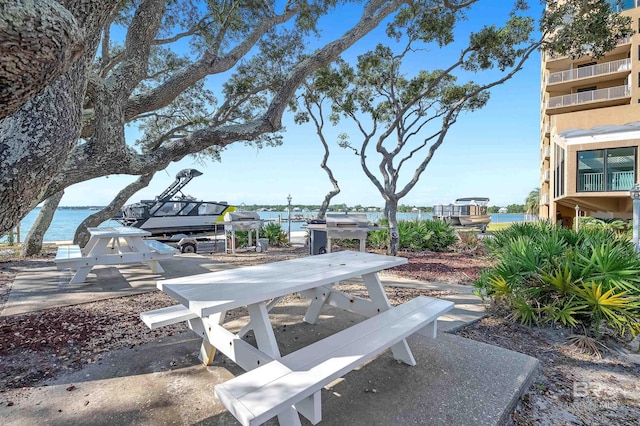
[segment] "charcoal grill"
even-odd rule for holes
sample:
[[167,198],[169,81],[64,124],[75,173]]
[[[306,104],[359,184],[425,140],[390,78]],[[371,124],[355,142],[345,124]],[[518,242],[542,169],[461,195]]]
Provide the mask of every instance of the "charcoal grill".
[[331,239],[358,239],[360,243],[360,251],[366,251],[366,240],[368,232],[373,229],[370,226],[366,215],[360,214],[332,214],[326,216],[324,223],[317,220],[307,226],[310,231],[311,241],[310,248],[311,254],[331,253]]
[[225,238],[225,249],[228,253],[230,248],[232,254],[235,254],[236,248],[236,244],[235,231],[248,231],[248,245],[252,246],[252,231],[256,231],[256,242],[258,242],[259,236],[259,230],[262,226],[263,222],[258,213],[254,212],[236,212],[225,213],[224,220],[225,233],[231,233],[231,246],[229,249],[227,238]]

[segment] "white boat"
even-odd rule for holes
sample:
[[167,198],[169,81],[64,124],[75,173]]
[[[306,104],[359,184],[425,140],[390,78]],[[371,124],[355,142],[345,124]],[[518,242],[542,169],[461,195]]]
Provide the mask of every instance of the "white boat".
[[489,198],[483,197],[467,197],[456,199],[452,204],[442,204],[434,205],[433,210],[433,218],[436,219],[446,221],[455,226],[472,227],[479,227],[484,233],[487,225],[491,222],[491,218],[487,213]]
[[218,226],[224,224],[224,215],[236,210],[236,206],[231,206],[224,202],[215,202],[201,201],[182,193],[181,189],[195,177],[203,174],[195,169],[185,169],[176,174],[176,180],[161,194],[153,200],[143,200],[138,203],[125,206],[113,219],[125,226],[136,227],[150,232],[154,236],[188,235],[217,232]]

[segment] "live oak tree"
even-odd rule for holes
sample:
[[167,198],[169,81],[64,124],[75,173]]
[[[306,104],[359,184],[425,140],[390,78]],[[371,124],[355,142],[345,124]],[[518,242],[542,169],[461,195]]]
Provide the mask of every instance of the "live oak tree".
[[[37,204],[75,183],[113,174],[145,175],[164,168],[171,162],[192,154],[215,155],[224,147],[234,142],[277,143],[279,139],[269,136],[281,129],[282,114],[300,84],[310,72],[329,63],[389,16],[409,2],[398,0],[372,0],[357,2],[338,0],[293,0],[286,2],[258,0],[191,0],[179,1],[145,0],[129,1],[85,0],[56,3],[73,17],[83,36],[81,52],[62,74],[0,123],[0,234],[10,229]],[[333,25],[334,39],[312,49],[304,38],[316,34],[318,20],[346,3],[361,15],[352,24],[338,29]],[[126,143],[124,131],[126,125],[140,126],[144,133],[135,147]],[[306,49],[305,61],[293,62],[300,54],[299,49]],[[425,5],[440,5],[442,1],[429,0]],[[217,75],[215,82],[206,80]],[[26,56],[19,52],[14,57]]]
[[[78,19],[67,9],[55,1],[37,0],[3,0],[0,4],[0,119],[13,113],[26,102],[69,68],[72,62],[76,60],[84,49],[83,35],[79,25],[85,18],[77,7]],[[89,3],[85,1],[76,1],[76,6]]]
[[[540,20],[540,31],[536,33],[535,20],[527,14],[526,2],[516,1],[512,12],[502,25],[493,24],[484,26],[480,31],[466,35],[468,42],[457,55],[452,55],[449,65],[442,69],[419,71],[408,77],[402,70],[410,58],[415,63],[425,63],[425,49],[442,48],[462,36],[455,26],[465,19],[466,9],[444,10],[435,14],[416,3],[401,10],[386,32],[399,43],[393,46],[380,44],[373,50],[359,56],[355,67],[344,61],[317,71],[318,79],[328,84],[307,95],[312,101],[326,95],[332,102],[331,119],[336,123],[343,119],[354,123],[353,134],[342,133],[339,143],[342,147],[352,149],[359,157],[361,168],[385,201],[385,214],[389,222],[389,254],[396,255],[399,245],[397,218],[398,202],[414,188],[450,129],[459,119],[461,113],[477,110],[488,102],[490,89],[506,82],[521,70],[526,60],[538,49],[564,54],[600,56],[615,46],[617,40],[629,34],[628,19],[612,14],[609,2],[592,0],[575,2],[547,2],[548,6]],[[467,78],[483,71],[492,71],[489,77],[477,82]]]
[[[15,15],[28,13],[32,5],[49,5],[38,9],[45,24],[31,27],[30,21],[6,19],[6,9],[2,9],[1,28],[17,34],[32,32],[30,40],[56,40],[48,56],[38,53],[35,41],[3,53],[1,81],[2,95],[15,100],[0,123],[0,235],[15,226],[34,206],[75,183],[113,174],[146,175],[188,155],[217,155],[226,146],[234,142],[277,143],[282,115],[302,82],[312,71],[327,65],[385,19],[394,17],[396,30],[403,28],[417,40],[449,43],[454,25],[465,8],[482,0],[372,0],[357,2],[338,0],[292,0],[285,2],[262,0],[65,0],[18,1]],[[556,13],[545,15],[544,35],[556,30],[555,50],[561,53],[578,51],[588,45],[596,55],[614,47],[615,39],[625,34],[623,19],[607,15],[606,0],[573,0],[559,5],[549,0]],[[475,43],[463,62],[483,70],[489,64],[510,65],[522,58],[527,49],[513,46],[532,31],[532,22],[521,19],[505,30],[490,28],[474,37]],[[331,33],[339,36],[316,47],[310,42],[321,18],[346,5],[359,14],[353,24],[342,28],[332,21]],[[28,62],[32,58],[44,72],[24,72],[30,77],[21,83],[5,64]],[[128,145],[123,132],[127,125],[137,126],[144,131],[137,146]],[[60,35],[50,31],[56,12],[64,22]],[[305,60],[296,61],[304,51]],[[520,8],[526,3],[515,1]]]
[[[325,70],[319,70],[307,79],[307,81],[302,85],[300,93],[295,102],[292,103],[292,109],[295,113],[294,121],[298,124],[302,124],[312,122],[314,126],[320,142],[323,147],[323,157],[321,161],[320,166],[325,172],[332,186],[332,188],[324,197],[317,214],[318,219],[324,219],[332,199],[340,193],[340,186],[331,168],[329,167],[328,162],[330,155],[330,149],[329,144],[325,135],[325,112],[330,94],[339,91],[340,87]],[[330,80],[325,80],[328,76]]]

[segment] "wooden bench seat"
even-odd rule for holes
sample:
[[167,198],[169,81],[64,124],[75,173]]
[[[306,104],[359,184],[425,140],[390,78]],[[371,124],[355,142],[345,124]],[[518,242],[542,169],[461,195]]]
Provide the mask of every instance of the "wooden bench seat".
[[90,266],[83,258],[81,248],[77,245],[67,245],[65,246],[59,246],[54,261],[58,270],[62,269],[71,268],[75,269],[80,266]]
[[452,302],[421,296],[415,299],[374,316],[277,360],[272,361],[215,387],[215,394],[233,415],[245,426],[262,424],[271,418],[288,410],[295,404],[299,404],[297,409],[315,425],[321,420],[320,391],[327,384],[366,362],[407,337],[417,332],[435,337],[438,317],[454,307]]
[[166,244],[159,241],[150,239],[143,240],[151,251],[161,254],[169,254],[171,255],[179,253],[179,250]]
[[140,313],[140,317],[145,324],[152,330],[165,326],[174,324],[196,318],[198,316],[183,305],[176,305],[168,307]]

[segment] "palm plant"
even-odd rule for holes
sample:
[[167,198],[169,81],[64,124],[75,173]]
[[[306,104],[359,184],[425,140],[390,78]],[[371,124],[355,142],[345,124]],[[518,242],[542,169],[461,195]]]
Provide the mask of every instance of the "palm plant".
[[553,323],[572,328],[583,326],[585,330],[593,326],[594,335],[598,335],[602,323],[622,335],[628,331],[634,334],[640,332],[640,261],[629,239],[607,226],[602,226],[594,221],[592,226],[581,228],[579,232],[553,226],[547,223],[519,224],[495,233],[495,238],[489,244],[492,253],[498,260],[496,265],[483,273],[474,285],[481,296],[486,295],[500,301],[512,310],[511,318],[526,324]]
[[280,224],[274,223],[268,223],[261,228],[260,233],[263,237],[268,239],[269,245],[276,246],[282,246],[288,244],[287,237],[287,233],[282,229]]
[[535,188],[530,192],[525,201],[525,209],[527,214],[537,216],[539,213],[540,191],[540,188]]

